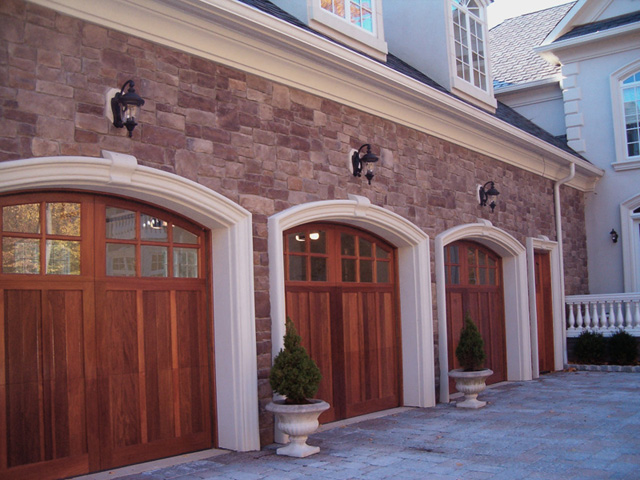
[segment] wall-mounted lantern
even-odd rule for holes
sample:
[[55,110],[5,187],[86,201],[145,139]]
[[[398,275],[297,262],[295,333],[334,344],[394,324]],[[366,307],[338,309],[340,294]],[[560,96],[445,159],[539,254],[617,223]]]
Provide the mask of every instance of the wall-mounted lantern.
[[[129,133],[129,137],[132,137],[132,132],[137,124],[136,119],[140,108],[145,102],[135,91],[133,80],[128,80],[122,87],[121,91],[116,93],[111,100],[111,106],[113,114],[113,125],[117,128],[126,127]],[[123,92],[127,86],[129,87],[126,93]]]
[[613,243],[617,243],[618,241],[619,236],[613,227],[609,234]]
[[496,204],[496,199],[500,192],[496,189],[493,181],[487,181],[483,186],[479,186],[478,195],[479,193],[480,206],[485,206],[488,204],[490,207],[492,212],[494,211]]
[[[356,151],[354,150],[351,158],[352,164],[353,175],[357,177],[361,177],[361,173],[363,169],[366,169],[365,178],[366,176],[369,186],[374,175],[373,170],[373,164],[378,161],[378,157],[372,153],[370,144],[364,144]],[[366,152],[361,158],[360,153],[366,146],[367,150]]]

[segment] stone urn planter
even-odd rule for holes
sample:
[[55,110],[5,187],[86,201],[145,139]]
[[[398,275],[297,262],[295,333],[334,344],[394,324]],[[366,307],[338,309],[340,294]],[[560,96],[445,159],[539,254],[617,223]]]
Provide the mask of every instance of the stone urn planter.
[[290,442],[286,445],[277,449],[277,454],[300,458],[303,458],[319,452],[320,448],[316,446],[311,446],[306,443],[308,436],[317,430],[319,425],[318,418],[321,413],[330,408],[330,406],[327,402],[315,399],[311,399],[308,404],[287,404],[283,401],[275,401],[270,403],[266,406],[266,410],[274,413],[275,417],[276,427],[284,433],[289,435]]
[[494,373],[491,369],[486,369],[475,371],[465,371],[462,369],[456,369],[449,372],[449,376],[455,380],[456,388],[459,392],[463,393],[465,398],[464,401],[455,403],[457,408],[466,408],[477,409],[485,406],[486,402],[477,399],[478,394],[482,392],[486,387],[486,379]]

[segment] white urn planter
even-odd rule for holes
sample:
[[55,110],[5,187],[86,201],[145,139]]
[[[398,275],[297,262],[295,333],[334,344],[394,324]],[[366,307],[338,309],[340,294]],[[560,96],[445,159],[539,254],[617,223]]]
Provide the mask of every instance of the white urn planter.
[[477,409],[485,406],[487,402],[477,400],[477,396],[486,388],[486,379],[495,372],[489,369],[485,369],[477,371],[465,371],[462,369],[449,370],[449,376],[455,380],[456,388],[459,392],[463,393],[465,398],[464,401],[455,403],[457,408],[466,408]]
[[329,404],[323,400],[311,399],[309,404],[285,404],[284,401],[275,401],[270,403],[266,406],[266,410],[275,413],[276,427],[289,436],[290,442],[286,445],[277,449],[277,454],[301,458],[309,456],[319,452],[320,448],[316,446],[311,446],[306,443],[308,436],[317,430],[319,423],[318,418],[321,413],[330,408]]

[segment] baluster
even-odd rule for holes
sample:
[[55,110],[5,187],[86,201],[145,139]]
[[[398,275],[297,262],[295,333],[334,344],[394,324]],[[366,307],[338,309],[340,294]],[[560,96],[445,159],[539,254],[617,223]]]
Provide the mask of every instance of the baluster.
[[607,319],[605,305],[606,307],[606,302],[602,302],[601,304],[600,302],[600,317],[603,331],[604,330],[608,329],[608,324]]
[[575,331],[576,329],[575,324],[576,326],[576,320],[574,314],[574,305],[576,304],[570,303],[572,304],[568,304],[569,309],[568,328],[569,331]]
[[620,329],[622,328],[624,319],[623,315],[622,306],[622,301],[618,301],[617,304],[616,325],[617,328]]
[[637,301],[633,303],[635,303],[635,313],[634,318],[635,316],[634,327],[636,328],[640,328],[640,300]]
[[586,301],[584,305],[585,314],[584,317],[585,328],[589,330],[591,330],[592,326],[590,310],[590,302]]
[[595,302],[590,305],[590,307],[593,311],[592,316],[592,323],[595,330],[599,331],[600,329],[599,319],[598,312],[598,302]]
[[613,301],[609,302],[609,308],[608,325],[608,329],[611,330],[615,329],[616,321],[615,307],[615,303],[616,302]]
[[630,328],[632,328],[633,324],[633,321],[631,307],[631,301],[627,301],[629,302],[625,302],[625,320],[624,325],[625,329]]
[[576,326],[578,330],[583,330],[584,328],[582,310],[582,302],[581,304],[580,302],[576,304],[577,308],[577,316],[576,321],[577,325]]

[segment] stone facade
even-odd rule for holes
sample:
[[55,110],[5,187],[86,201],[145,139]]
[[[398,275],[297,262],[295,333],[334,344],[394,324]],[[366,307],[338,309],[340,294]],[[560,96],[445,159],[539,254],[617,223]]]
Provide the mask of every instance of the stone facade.
[[[18,0],[0,2],[0,66],[3,128],[0,134],[0,161],[62,154],[99,157],[103,149],[135,155],[139,163],[187,177],[242,205],[253,214],[258,380],[261,409],[261,437],[263,444],[272,442],[272,419],[262,408],[272,395],[267,379],[271,361],[271,328],[268,272],[267,217],[291,206],[318,200],[346,199],[348,194],[364,195],[377,205],[395,212],[424,230],[432,238],[446,229],[485,218],[524,244],[526,237],[544,235],[555,241],[553,182],[459,146],[331,101],[187,54],[79,20]],[[584,225],[584,194],[566,186],[561,189],[562,197],[566,284],[567,294],[587,293],[586,244]],[[136,90],[146,101],[131,140],[124,130],[115,129],[105,115],[105,92],[110,88],[119,88],[129,77],[136,81]],[[349,151],[369,142],[380,157],[371,186],[348,172]],[[495,212],[478,206],[476,185],[493,179],[501,193]]]

